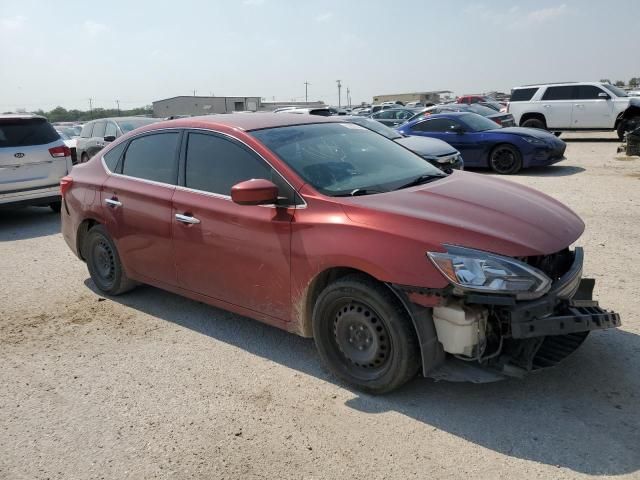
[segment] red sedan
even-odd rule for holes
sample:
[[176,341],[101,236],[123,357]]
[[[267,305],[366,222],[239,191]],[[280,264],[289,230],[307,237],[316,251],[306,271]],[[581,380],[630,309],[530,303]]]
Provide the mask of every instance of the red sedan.
[[425,376],[446,377],[448,361],[473,360],[468,379],[483,366],[483,379],[521,373],[555,363],[579,346],[591,329],[618,326],[619,315],[600,309],[590,296],[594,281],[582,278],[583,250],[567,248],[583,233],[584,224],[572,211],[545,195],[519,185],[466,172],[443,173],[404,147],[366,128],[334,118],[281,114],[231,114],[166,121],[143,127],[120,138],[62,180],[62,230],[69,247],[86,263],[93,282],[105,294],[118,296],[142,282],[253,318],[314,339],[322,359],[337,376],[364,390],[379,393],[397,388],[421,370]]

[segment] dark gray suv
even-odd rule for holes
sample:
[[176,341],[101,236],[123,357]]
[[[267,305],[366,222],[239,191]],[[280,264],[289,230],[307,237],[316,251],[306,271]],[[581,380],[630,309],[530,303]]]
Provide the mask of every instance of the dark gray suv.
[[89,121],[84,125],[76,146],[77,156],[80,162],[86,162],[94,155],[106,145],[121,136],[137,128],[157,122],[163,119],[159,119],[144,117],[114,117]]

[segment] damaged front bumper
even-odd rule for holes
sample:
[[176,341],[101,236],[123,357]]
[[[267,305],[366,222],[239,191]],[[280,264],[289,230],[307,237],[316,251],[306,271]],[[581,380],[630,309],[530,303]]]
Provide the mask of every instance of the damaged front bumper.
[[[550,290],[543,297],[528,301],[518,301],[512,296],[491,295],[472,293],[456,298],[449,292],[417,291],[404,289],[410,302],[414,305],[414,312],[423,311],[422,318],[416,317],[415,322],[435,322],[432,315],[424,314],[424,310],[431,311],[430,306],[456,304],[477,314],[481,312],[489,319],[487,331],[478,335],[479,343],[485,342],[482,351],[472,358],[445,353],[441,342],[430,342],[430,348],[434,349],[434,343],[443,351],[436,353],[423,351],[423,371],[426,376],[442,380],[484,382],[498,380],[508,376],[520,377],[529,372],[553,366],[571,354],[583,343],[590,331],[618,327],[621,323],[619,314],[602,309],[593,298],[594,279],[582,278],[584,255],[582,248],[576,248],[570,268],[554,282]],[[423,347],[428,343],[419,338]],[[435,332],[437,328],[426,329]]]

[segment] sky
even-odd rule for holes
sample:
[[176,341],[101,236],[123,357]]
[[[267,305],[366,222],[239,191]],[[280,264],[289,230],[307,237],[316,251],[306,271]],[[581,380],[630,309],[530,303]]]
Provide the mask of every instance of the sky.
[[136,107],[150,104],[155,100],[181,95],[259,96],[270,101],[304,101],[306,80],[310,99],[338,104],[337,79],[342,81],[342,105],[349,87],[353,103],[371,102],[374,95],[449,89],[458,94],[510,90],[513,86],[541,82],[611,79],[625,81],[640,74],[638,23],[640,19],[640,0],[597,1],[585,0],[528,1],[332,0],[184,0],[177,2],[138,0],[99,2],[64,0],[54,1],[0,0],[0,111],[50,109],[57,107],[88,109],[90,97],[95,108]]

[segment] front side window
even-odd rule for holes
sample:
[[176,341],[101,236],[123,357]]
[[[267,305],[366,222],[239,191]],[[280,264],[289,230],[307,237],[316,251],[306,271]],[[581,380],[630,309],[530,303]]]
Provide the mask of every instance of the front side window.
[[581,85],[576,87],[577,89],[577,93],[576,98],[581,100],[585,99],[589,99],[591,100],[596,99],[600,99],[599,94],[602,93],[606,93],[601,89],[591,85]]
[[615,96],[620,97],[628,97],[628,95],[625,91],[618,87],[610,84],[602,84],[603,87],[613,93]]
[[418,176],[441,177],[442,173],[423,159],[396,143],[368,129],[352,123],[325,123],[271,128],[249,132],[278,156],[304,180],[324,195],[337,196],[378,193],[399,188]]
[[92,136],[97,138],[100,137],[100,138],[104,137],[105,129],[105,122],[96,122],[93,129],[93,133]]
[[80,134],[81,138],[91,138],[94,124],[95,123],[92,122],[88,123],[83,126]]
[[223,195],[230,196],[232,187],[240,182],[252,179],[272,179],[271,167],[255,155],[243,147],[230,140],[216,135],[195,133],[190,133],[188,137],[186,161],[185,187]]
[[137,138],[131,141],[124,155],[122,173],[129,176],[169,184],[176,184],[178,167],[177,152],[179,133],[174,132],[152,134]]
[[443,118],[439,118],[435,119],[428,119],[424,121],[413,126],[411,130],[426,132],[435,132],[440,133],[453,131],[459,124],[449,119]]
[[111,136],[115,137],[117,136],[117,132],[116,125],[112,122],[107,122],[104,136],[107,137],[107,136]]
[[574,91],[575,87],[572,85],[570,86],[564,86],[548,87],[542,97],[542,100],[572,100],[574,97]]

